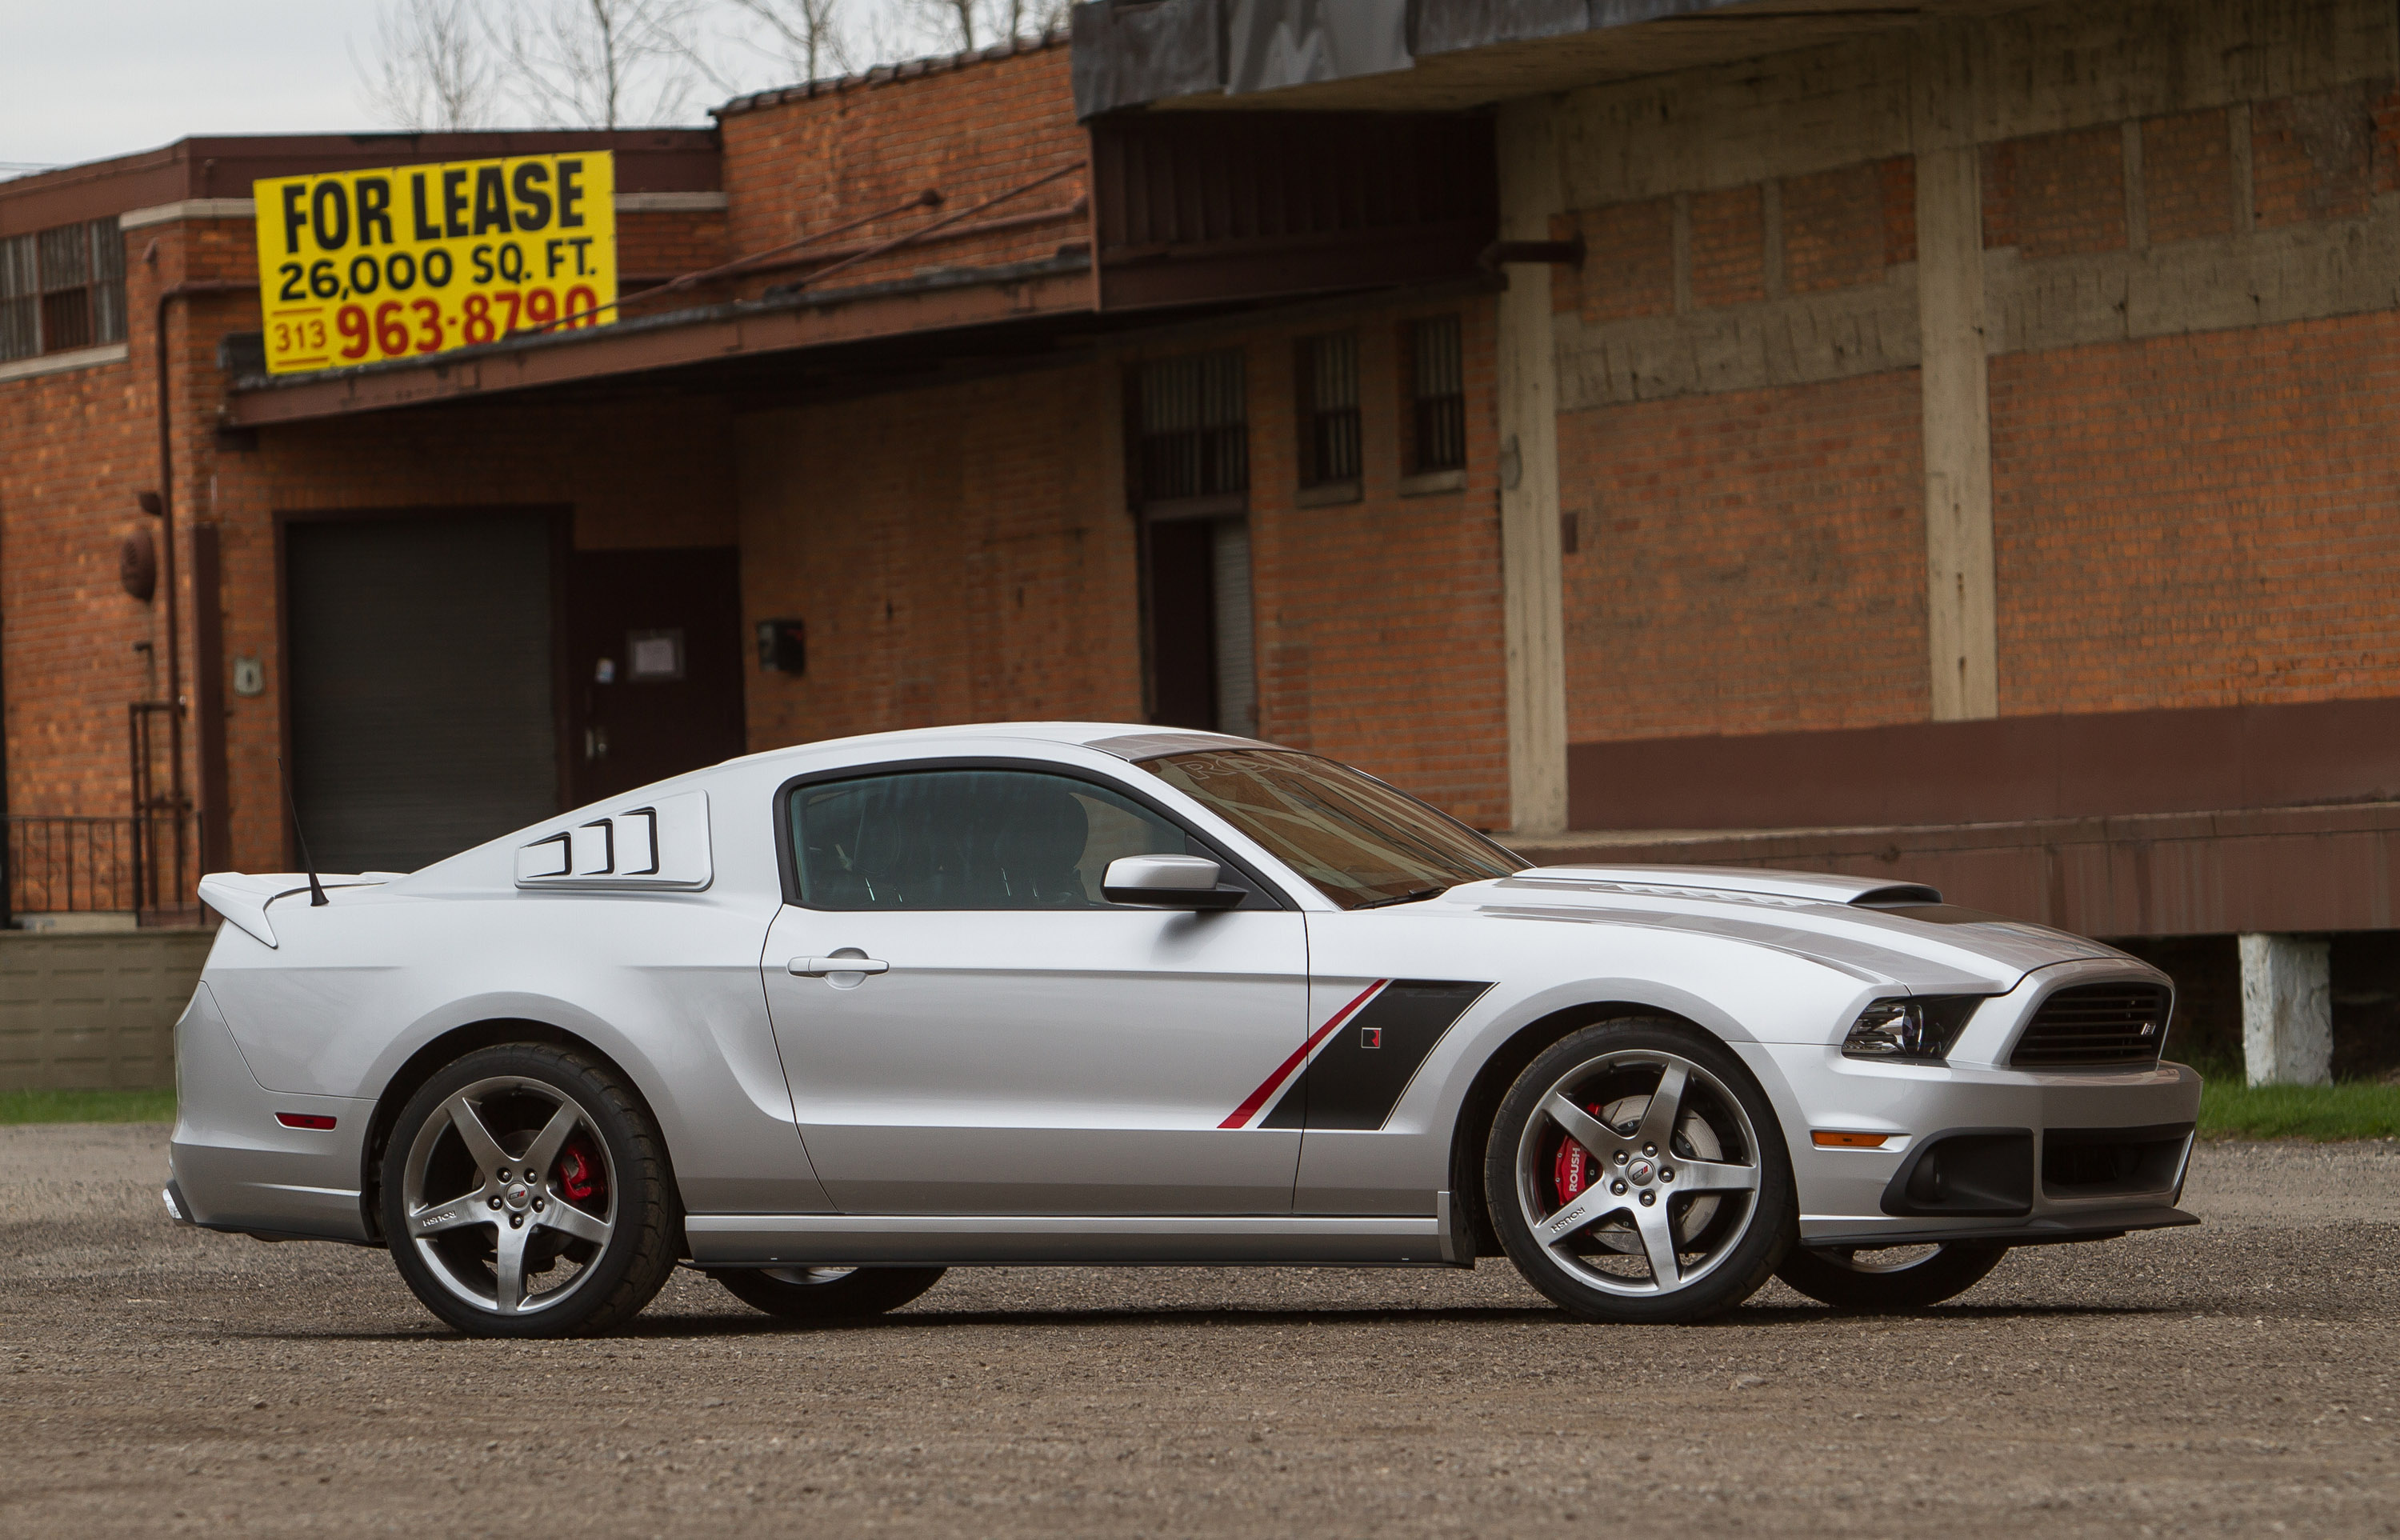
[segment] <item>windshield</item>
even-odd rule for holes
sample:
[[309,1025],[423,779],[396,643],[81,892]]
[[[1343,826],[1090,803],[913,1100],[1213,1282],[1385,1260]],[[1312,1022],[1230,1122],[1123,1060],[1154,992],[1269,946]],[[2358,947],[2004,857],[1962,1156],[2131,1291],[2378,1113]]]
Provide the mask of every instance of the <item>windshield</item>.
[[1507,876],[1525,868],[1526,863],[1458,821],[1365,774],[1329,759],[1289,751],[1234,750],[1183,753],[1147,761],[1140,767],[1196,798],[1347,909],[1430,897],[1454,884]]

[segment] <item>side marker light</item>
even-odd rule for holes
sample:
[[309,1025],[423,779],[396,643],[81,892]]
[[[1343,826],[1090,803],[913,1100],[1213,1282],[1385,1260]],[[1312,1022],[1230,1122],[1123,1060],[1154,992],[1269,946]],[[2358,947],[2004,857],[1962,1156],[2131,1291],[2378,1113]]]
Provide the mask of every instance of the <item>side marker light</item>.
[[317,1130],[331,1130],[336,1126],[336,1118],[329,1115],[285,1112],[277,1112],[277,1122],[288,1128]]
[[1887,1134],[1843,1131],[1817,1130],[1812,1133],[1812,1141],[1818,1148],[1875,1150],[1883,1148],[1894,1136]]

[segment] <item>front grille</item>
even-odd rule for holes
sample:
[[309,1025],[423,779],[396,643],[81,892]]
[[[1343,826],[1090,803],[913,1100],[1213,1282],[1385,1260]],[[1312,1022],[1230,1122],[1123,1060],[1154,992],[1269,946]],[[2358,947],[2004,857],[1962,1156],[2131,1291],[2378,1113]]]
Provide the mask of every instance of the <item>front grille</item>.
[[2057,990],[2043,1002],[2022,1035],[2010,1062],[2015,1068],[2075,1068],[2150,1064],[2158,1061],[2166,1033],[2171,999],[2168,989],[2155,985],[2106,983],[2076,986]]

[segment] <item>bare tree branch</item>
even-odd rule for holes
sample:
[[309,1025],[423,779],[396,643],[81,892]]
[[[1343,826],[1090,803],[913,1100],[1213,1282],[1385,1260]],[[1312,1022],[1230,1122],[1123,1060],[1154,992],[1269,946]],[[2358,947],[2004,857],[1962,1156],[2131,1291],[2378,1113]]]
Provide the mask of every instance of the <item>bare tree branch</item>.
[[480,24],[475,0],[388,0],[378,7],[373,66],[361,63],[353,51],[352,62],[361,76],[362,100],[372,113],[392,127],[419,131],[458,130],[489,126],[498,97],[496,74],[488,52],[480,46]]
[[504,89],[537,118],[551,124],[614,129],[631,122],[663,122],[686,111],[695,83],[692,71],[699,55],[693,34],[704,0],[520,0],[508,7],[506,23],[485,22],[486,40],[505,61]]
[[835,70],[846,72],[853,67],[848,39],[841,25],[841,0],[730,0],[731,6],[766,25],[780,46],[775,53],[804,80],[815,80]]
[[922,23],[936,33],[948,47],[959,51],[972,50],[977,47],[978,0],[908,0],[908,8],[916,13]]

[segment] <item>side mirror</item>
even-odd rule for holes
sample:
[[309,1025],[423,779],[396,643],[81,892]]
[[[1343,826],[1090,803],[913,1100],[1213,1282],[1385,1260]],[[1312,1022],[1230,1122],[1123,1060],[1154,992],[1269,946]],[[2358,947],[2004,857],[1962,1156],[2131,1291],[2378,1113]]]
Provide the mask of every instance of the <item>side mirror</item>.
[[1239,906],[1248,892],[1242,888],[1219,885],[1220,867],[1213,860],[1187,855],[1146,855],[1117,858],[1110,863],[1103,875],[1102,894],[1109,903],[1186,910],[1222,910]]

